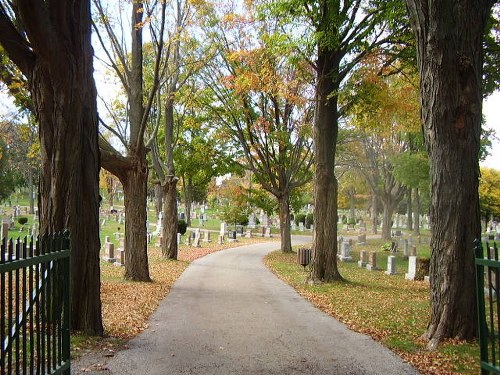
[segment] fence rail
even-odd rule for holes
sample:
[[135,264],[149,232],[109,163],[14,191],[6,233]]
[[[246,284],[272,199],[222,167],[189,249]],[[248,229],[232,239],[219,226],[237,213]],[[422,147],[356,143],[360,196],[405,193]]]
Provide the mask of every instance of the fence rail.
[[480,241],[476,239],[475,246],[475,254],[477,297],[478,325],[481,361],[481,374],[490,374],[488,373],[500,374],[500,341],[499,337],[500,323],[500,306],[499,302],[500,290],[500,264],[497,244],[494,242],[491,243],[485,242],[484,250]]
[[67,233],[41,237],[36,240],[29,236],[22,241],[4,238],[1,243],[0,266],[0,337],[1,354],[0,365],[1,375],[14,374],[70,374],[70,247],[69,234]]

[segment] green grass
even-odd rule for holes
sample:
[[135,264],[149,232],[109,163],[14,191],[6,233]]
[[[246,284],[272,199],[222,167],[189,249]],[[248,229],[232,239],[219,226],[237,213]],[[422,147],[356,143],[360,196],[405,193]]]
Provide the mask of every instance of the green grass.
[[[356,262],[339,263],[339,271],[346,281],[324,284],[309,285],[306,281],[309,273],[296,263],[296,254],[285,254],[274,252],[267,256],[266,263],[277,275],[320,308],[346,324],[353,329],[371,336],[415,365],[424,373],[431,374],[460,373],[478,373],[478,364],[479,352],[477,343],[457,342],[446,342],[435,352],[427,352],[424,341],[420,339],[427,327],[429,316],[429,285],[424,281],[405,281],[404,274],[407,270],[407,261],[403,259],[401,253],[396,254],[398,274],[390,276],[384,274],[387,258],[391,253],[380,250],[383,240],[370,240],[367,246],[354,246],[353,255]],[[381,271],[369,271],[358,267],[359,250],[377,251],[377,262]],[[427,255],[428,249],[422,247],[421,255]]]

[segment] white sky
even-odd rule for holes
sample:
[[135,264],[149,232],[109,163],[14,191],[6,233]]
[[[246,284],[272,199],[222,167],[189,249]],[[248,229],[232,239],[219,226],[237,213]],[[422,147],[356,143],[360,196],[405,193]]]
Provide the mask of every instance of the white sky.
[[491,155],[483,162],[480,164],[483,166],[500,170],[500,140],[497,138],[500,138],[500,91],[496,91],[489,97],[483,102],[483,113],[485,117],[486,121],[485,127],[494,129],[496,131],[497,139],[493,141],[493,146],[490,151]]

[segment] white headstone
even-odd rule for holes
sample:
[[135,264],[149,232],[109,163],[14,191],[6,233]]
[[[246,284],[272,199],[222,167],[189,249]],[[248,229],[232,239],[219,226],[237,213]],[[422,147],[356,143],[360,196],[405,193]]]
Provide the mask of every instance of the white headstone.
[[341,253],[342,254],[338,255],[339,260],[343,262],[348,262],[353,260],[352,256],[350,254],[351,249],[350,246],[349,242],[345,241],[342,244]]
[[224,222],[223,221],[220,225],[220,235],[224,236],[226,234],[227,228],[227,224]]
[[396,257],[394,256],[389,256],[387,260],[387,269],[384,273],[388,275],[392,275],[396,274]]
[[414,281],[413,280],[415,279],[416,275],[417,257],[415,256],[409,256],[408,271],[409,272],[405,274],[405,279]]

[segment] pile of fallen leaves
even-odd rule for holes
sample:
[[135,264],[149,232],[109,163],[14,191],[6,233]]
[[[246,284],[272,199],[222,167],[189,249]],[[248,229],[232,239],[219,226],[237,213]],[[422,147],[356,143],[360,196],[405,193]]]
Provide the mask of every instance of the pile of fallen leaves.
[[395,352],[424,374],[436,374],[443,375],[460,373],[479,374],[479,352],[477,343],[453,341],[444,342],[438,350],[431,352],[426,349],[425,342],[420,338],[426,329],[429,318],[429,285],[422,281],[406,281],[402,273],[390,276],[381,271],[369,271],[359,268],[356,263],[339,263],[339,269],[346,282],[312,285],[305,282],[308,275],[296,261],[296,255],[273,252],[265,258],[266,265],[279,277],[292,286],[302,295],[322,310],[344,323],[353,330],[370,336]]

